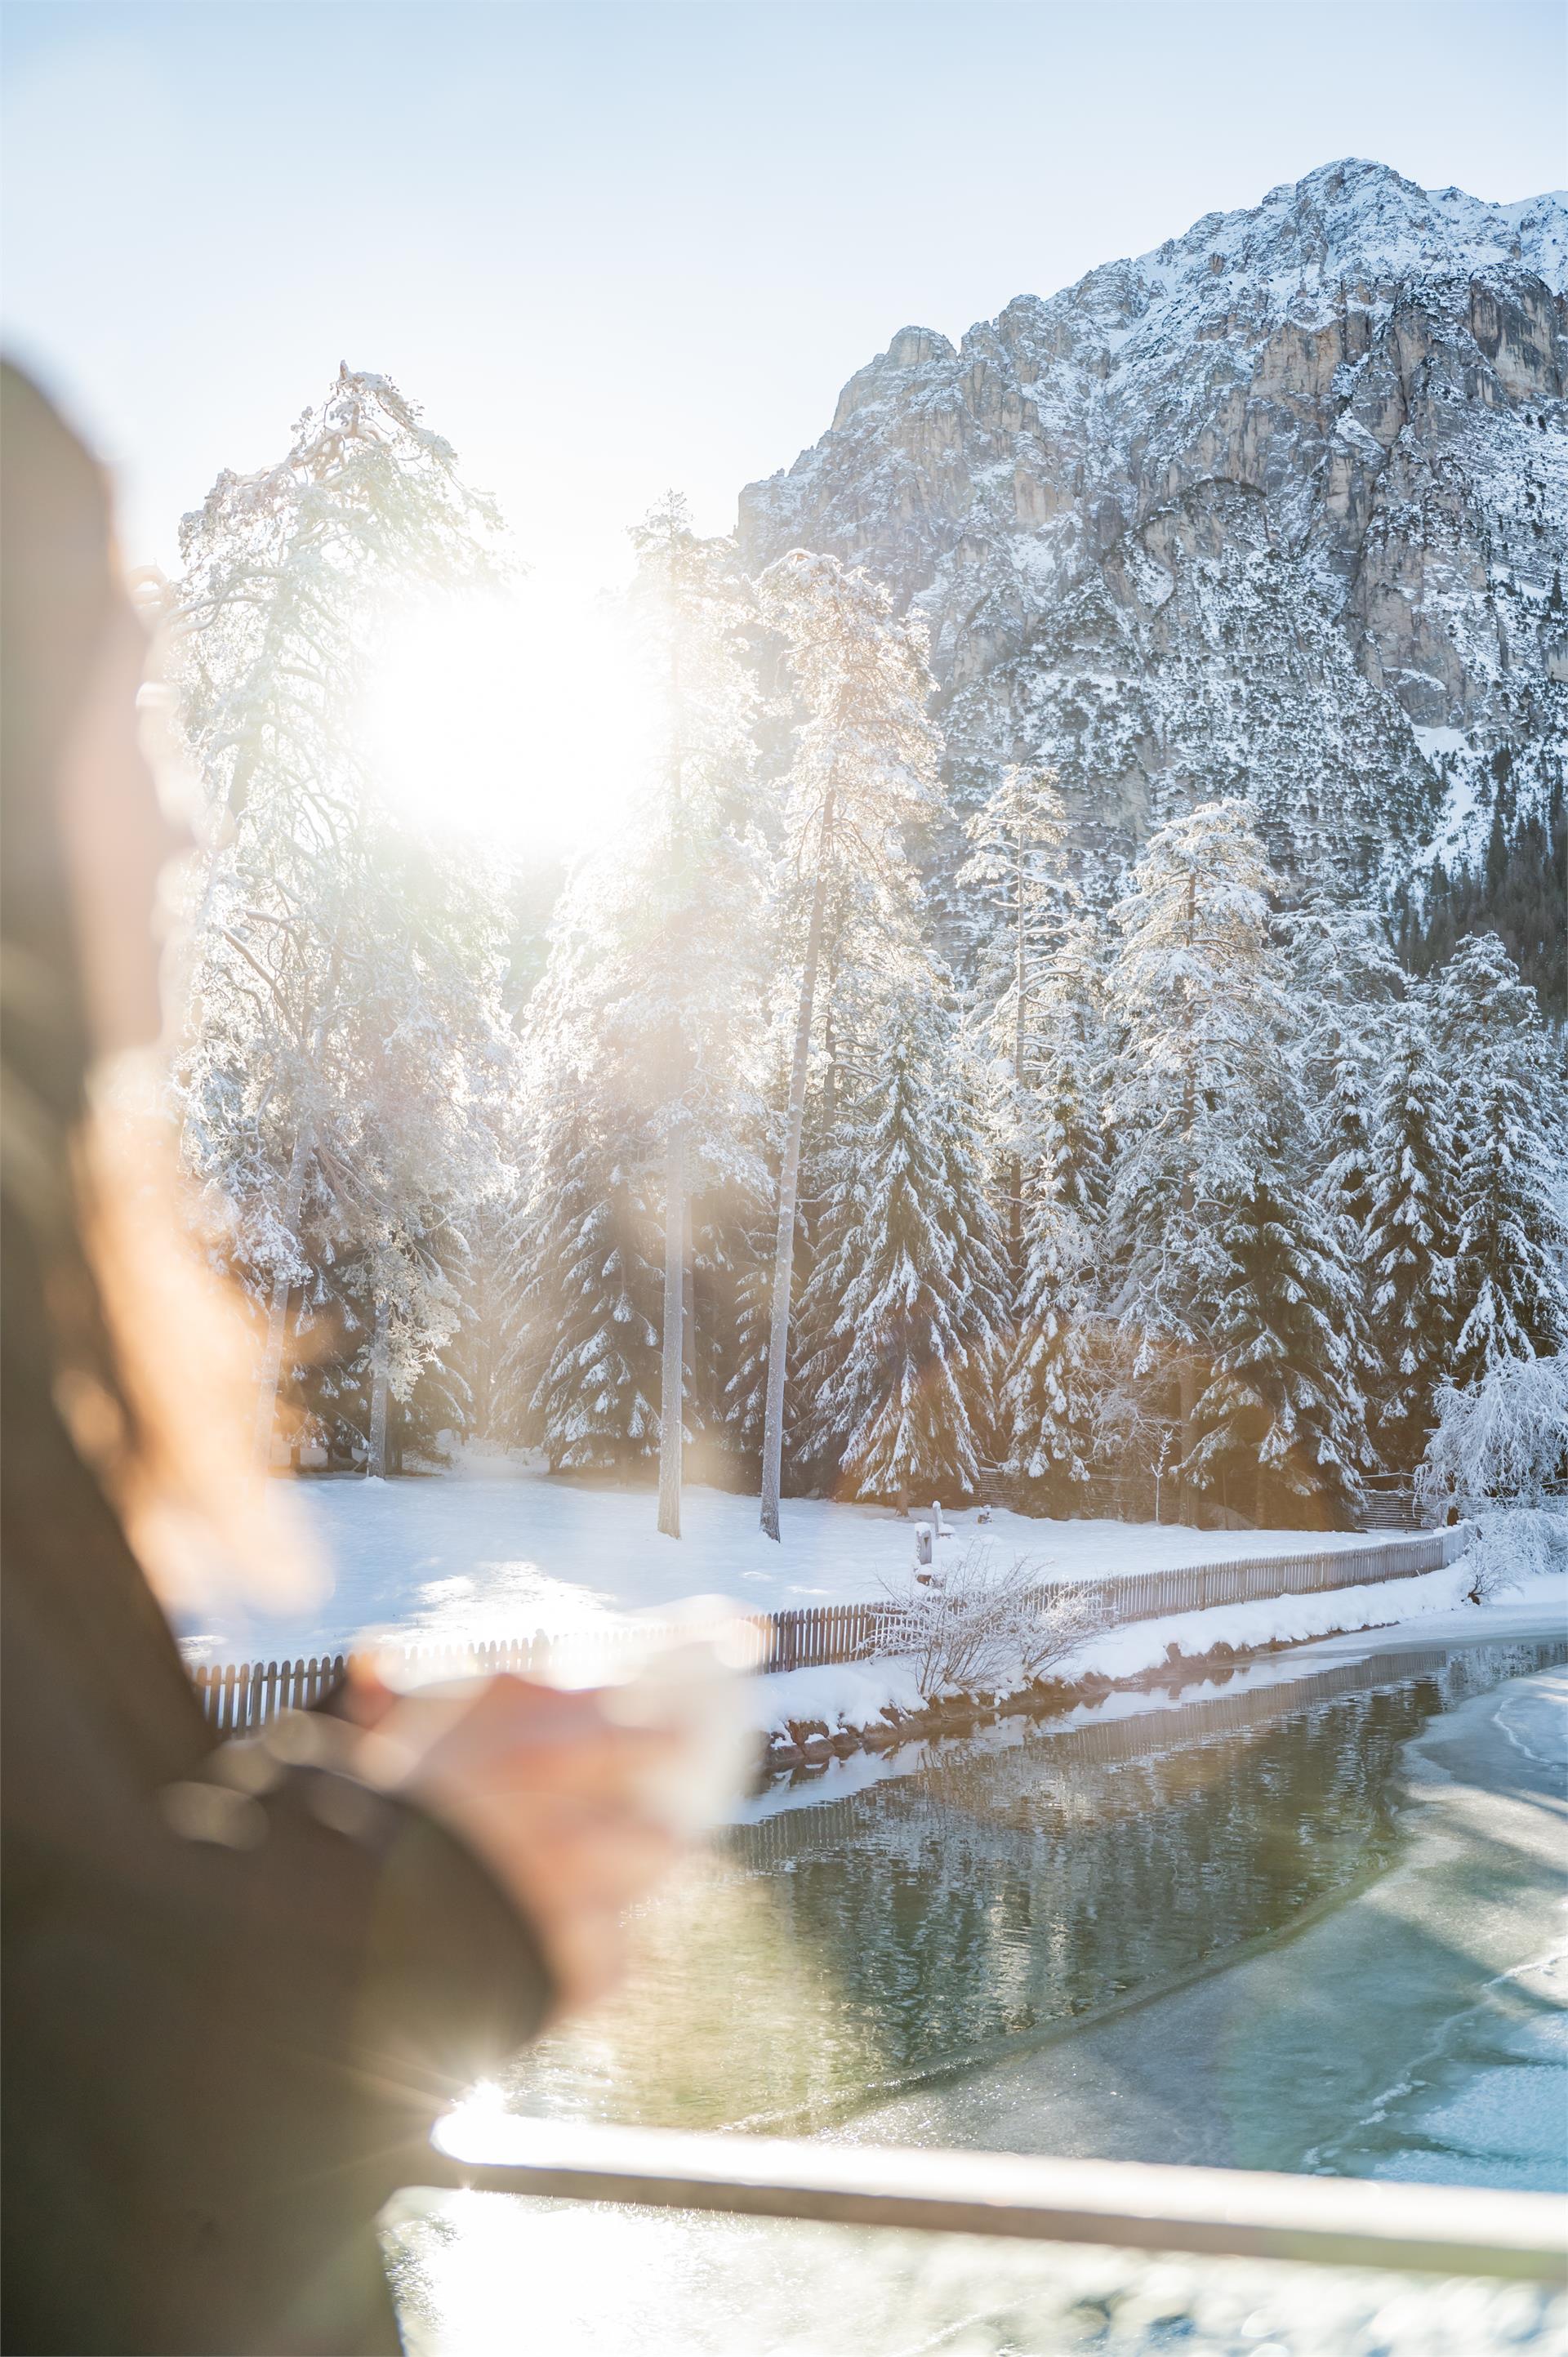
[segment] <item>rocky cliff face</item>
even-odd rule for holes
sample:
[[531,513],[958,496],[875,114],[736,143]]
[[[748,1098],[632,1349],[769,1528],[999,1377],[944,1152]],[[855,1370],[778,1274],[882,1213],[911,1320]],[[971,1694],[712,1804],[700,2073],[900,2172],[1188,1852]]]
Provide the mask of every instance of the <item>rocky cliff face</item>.
[[1300,872],[1396,873],[1425,845],[1451,856],[1486,825],[1500,779],[1520,806],[1543,794],[1568,746],[1568,199],[1490,207],[1453,189],[1425,193],[1382,166],[1348,160],[1273,191],[1255,210],[1206,219],[1147,256],[1107,264],[1047,301],[1023,296],[961,340],[908,327],[843,389],[831,430],[790,468],[743,492],[738,534],[751,568],[801,544],[862,562],[929,618],[961,798],[1009,758],[1053,760],[1074,800],[1086,852],[1118,858],[1173,810],[1219,792],[1251,792],[1277,856]]

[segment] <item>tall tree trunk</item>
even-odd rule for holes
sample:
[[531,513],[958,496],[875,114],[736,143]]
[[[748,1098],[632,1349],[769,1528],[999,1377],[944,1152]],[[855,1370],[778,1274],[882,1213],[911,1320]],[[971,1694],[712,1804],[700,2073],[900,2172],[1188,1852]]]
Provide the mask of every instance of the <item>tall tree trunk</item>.
[[765,1534],[779,1542],[786,1360],[789,1323],[798,1185],[811,1035],[824,919],[832,810],[832,791],[823,810],[822,835],[797,1017],[786,1132],[780,1171],[763,1443],[760,1523]]
[[685,1194],[682,1290],[683,1347],[683,1371],[686,1398],[698,1401],[698,1374],[696,1351],[696,1323],[694,1296],[694,1264],[693,1194],[688,1170]]
[[683,1431],[686,1190],[684,1137],[680,1128],[672,1128],[667,1144],[659,1501],[657,1527],[661,1534],[678,1538],[681,1534],[681,1501]]
[[[1183,1524],[1195,1522],[1197,1491],[1186,1469],[1197,1441],[1197,1372],[1195,1351],[1190,1344],[1181,1351],[1178,1369],[1178,1386],[1182,1454],[1179,1490],[1179,1515]],[[1183,1092],[1184,1163],[1180,1200],[1182,1217],[1189,1244],[1195,1201],[1193,1161],[1196,1118],[1196,1077],[1193,1065],[1191,987],[1189,983],[1184,999],[1183,1028],[1187,1036]],[[1196,927],[1196,877],[1189,872],[1186,905],[1186,945],[1190,952]]]
[[1015,930],[1015,1008],[1014,1047],[1014,1107],[1015,1146],[1009,1167],[1009,1247],[1014,1287],[1021,1288],[1023,1277],[1023,1161],[1016,1142],[1016,1128],[1021,1116],[1024,1090],[1026,1019],[1025,1000],[1026,965],[1026,909],[1021,824],[1015,846],[1016,892]]
[[1195,1352],[1189,1348],[1181,1352],[1178,1366],[1178,1383],[1182,1456],[1179,1514],[1184,1524],[1196,1519],[1197,1491],[1186,1472],[1187,1463],[1197,1442],[1196,1413],[1198,1396],[1197,1372]]
[[371,1399],[367,1477],[380,1480],[385,1478],[389,1385],[386,1354],[387,1313],[383,1299],[376,1299],[371,1369]]
[[[684,1132],[674,1104],[678,1092],[673,1084],[684,1066],[678,1040],[672,1042],[671,1125],[666,1145],[666,1165],[659,1489],[657,1527],[660,1534],[680,1538],[685,1384],[685,1327],[688,1216]],[[683,748],[684,716],[680,662],[682,608],[672,525],[666,551],[669,610],[668,675],[669,748],[668,772],[671,835],[683,806]]]
[[[254,1444],[256,1460],[264,1472],[270,1461],[291,1282],[282,1268],[274,1275],[270,1297],[268,1324],[257,1405]],[[306,1123],[297,1135],[289,1168],[284,1209],[284,1227],[290,1239],[297,1236],[301,1217],[305,1182],[314,1140],[311,1124]]]

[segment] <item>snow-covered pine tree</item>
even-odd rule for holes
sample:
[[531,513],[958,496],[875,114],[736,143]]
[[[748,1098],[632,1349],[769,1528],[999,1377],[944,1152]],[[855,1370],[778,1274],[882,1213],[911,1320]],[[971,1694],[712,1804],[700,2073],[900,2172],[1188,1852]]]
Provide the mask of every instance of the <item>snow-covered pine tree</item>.
[[1539,1102],[1520,1077],[1500,1063],[1472,1082],[1476,1111],[1458,1172],[1459,1224],[1455,1242],[1455,1310],[1460,1321],[1453,1350],[1452,1376],[1462,1387],[1483,1381],[1502,1360],[1552,1356],[1568,1348],[1568,1225],[1563,1217],[1562,1163],[1542,1136]]
[[470,1254],[465,1271],[465,1316],[458,1340],[458,1364],[473,1400],[471,1436],[500,1450],[525,1444],[529,1404],[541,1370],[526,1361],[528,1340],[523,1297],[529,1275],[523,1253],[530,1199],[526,1175],[520,1172],[514,1189],[484,1207],[468,1229]]
[[766,1124],[760,1125],[755,1182],[728,1181],[693,1197],[692,1208],[692,1284],[687,1340],[689,1420],[698,1435],[712,1472],[732,1481],[758,1457],[766,1380],[766,1342],[771,1269],[772,1205],[767,1185]]
[[[770,1198],[756,1203],[736,1237],[732,1316],[723,1400],[724,1420],[729,1440],[745,1460],[760,1468],[766,1417],[769,1333],[775,1287],[776,1205]],[[793,1437],[799,1427],[799,1338],[788,1363],[784,1423],[785,1465],[793,1466]],[[792,1294],[799,1294],[810,1271],[811,1254],[806,1206],[803,1200],[797,1217]],[[801,1193],[810,1196],[810,1183]]]
[[519,1438],[545,1451],[553,1470],[628,1466],[657,1449],[661,1251],[649,1199],[651,1159],[645,1132],[613,1081],[603,1039],[601,975],[606,961],[607,888],[614,882],[613,861],[588,860],[569,877],[554,914],[547,967],[529,1004],[522,1128],[526,1190],[514,1232],[521,1284],[503,1382],[525,1405],[516,1419]]
[[1025,1202],[1026,1263],[1015,1297],[1011,1346],[1000,1397],[1000,1437],[1008,1472],[1043,1489],[1053,1512],[1070,1506],[1091,1478],[1098,1394],[1104,1381],[1101,1250],[1110,1174],[1102,1112],[1106,1080],[1099,931],[1090,918],[1069,920],[1039,973],[1041,1053],[1031,1119],[1035,1135]]
[[1208,1375],[1195,1408],[1197,1439],[1188,1459],[1189,1478],[1262,1524],[1300,1523],[1305,1509],[1316,1525],[1348,1526],[1369,1451],[1360,1377],[1365,1352],[1359,1274],[1347,1254],[1338,1222],[1281,1176],[1278,1149],[1224,1210],[1219,1225],[1220,1268],[1206,1312]]
[[653,1246],[657,1222],[639,1172],[622,1161],[596,1167],[585,1153],[570,1157],[562,1198],[546,1211],[542,1185],[534,1200],[545,1231],[535,1246],[535,1274],[529,1289],[532,1332],[548,1351],[531,1401],[531,1428],[548,1456],[552,1470],[610,1468],[620,1471],[654,1452],[658,1440],[660,1285]]
[[530,1002],[548,959],[551,918],[564,880],[558,861],[514,862],[507,884],[503,1011],[514,1048],[503,1114],[496,1126],[508,1173],[502,1189],[469,1211],[463,1231],[467,1252],[460,1263],[462,1321],[446,1359],[467,1387],[467,1437],[503,1450],[524,1442],[529,1404],[542,1366],[525,1361],[530,1342],[522,1299],[529,1272],[523,1248],[529,1209],[523,1042],[530,1033]]
[[302,1356],[293,1372],[292,1389],[306,1415],[305,1431],[326,1438],[334,1462],[353,1462],[375,1479],[403,1470],[408,1449],[432,1454],[443,1430],[462,1437],[472,1426],[473,1403],[460,1350],[466,1316],[467,1239],[446,1222],[408,1249],[418,1293],[416,1323],[396,1294],[376,1291],[388,1273],[376,1267],[368,1250],[356,1245],[316,1272],[296,1321]]
[[462,1318],[461,1278],[468,1219],[510,1182],[503,1145],[517,1074],[515,1043],[501,1006],[505,942],[502,902],[487,870],[465,853],[418,839],[401,828],[372,838],[378,880],[402,920],[363,964],[356,1007],[363,1025],[357,1130],[318,1148],[362,1267],[369,1317],[370,1472],[383,1472],[390,1401],[407,1405],[417,1384],[456,1336]]
[[1419,988],[1389,1014],[1384,1058],[1372,1101],[1364,1264],[1368,1318],[1377,1370],[1370,1430],[1375,1448],[1391,1470],[1410,1473],[1421,1460],[1433,1421],[1434,1386],[1449,1365],[1455,1330],[1454,1256],[1460,1209],[1454,1138],[1454,1092],[1434,1051],[1428,996]]
[[1304,1146],[1310,1145],[1309,1163],[1317,1176],[1322,1200],[1346,1223],[1347,1243],[1357,1262],[1368,1209],[1369,1109],[1388,1009],[1404,996],[1405,980],[1381,912],[1318,894],[1278,920],[1287,952],[1287,984],[1294,1011]]
[[[409,1265],[382,1289],[419,1317],[417,1279],[403,1245],[475,1156],[485,1159],[466,1067],[476,1035],[496,1036],[489,915],[463,941],[483,891],[432,849],[414,860],[364,768],[360,703],[390,608],[406,596],[480,585],[496,577],[494,505],[461,482],[452,452],[387,379],[343,369],[323,404],[302,417],[286,459],[253,476],[221,475],[202,509],[185,519],[175,621],[187,739],[207,789],[212,846],[194,921],[190,1035],[181,1071],[187,1157],[221,1205],[231,1252],[268,1305],[256,1426],[260,1452],[270,1446],[291,1289],[368,1234]],[[389,1158],[419,1174],[421,1205],[390,1200],[385,1184]],[[414,1104],[375,1097],[377,1072],[394,1069],[397,1089],[414,1072]]]
[[977,1110],[963,1071],[956,1023],[941,977],[930,970],[898,979],[860,1084],[841,1106],[835,1135],[823,1158],[815,1261],[801,1306],[801,1324],[822,1340],[800,1377],[811,1426],[810,1454],[828,1469],[834,1494],[890,1499],[975,1493],[988,1444],[997,1345],[1006,1314],[1006,1277],[974,1142]]
[[1025,1173],[1039,1149],[1034,1117],[1041,1074],[1040,1001],[1047,966],[1076,898],[1065,877],[1063,860],[1068,819],[1053,770],[1015,764],[1004,769],[996,788],[965,824],[971,850],[956,878],[976,952],[972,1000],[993,1076],[992,1112],[1004,1168],[1006,1236],[1011,1276],[1015,1290],[1022,1282],[1025,1258]]
[[1522,981],[1516,963],[1495,932],[1468,935],[1427,981],[1433,1037],[1438,1051],[1452,1071],[1485,1072],[1500,1064],[1544,1092],[1541,1114],[1552,1125],[1561,1122],[1563,1113],[1561,1075],[1551,1054],[1550,1039],[1535,990]]
[[796,1244],[797,1200],[813,1026],[822,964],[858,929],[890,936],[890,949],[915,938],[917,894],[909,856],[911,827],[940,808],[940,737],[926,716],[931,687],[923,625],[917,617],[897,618],[886,588],[832,556],[795,550],[770,565],[757,587],[762,616],[783,636],[803,712],[789,780],[788,866],[798,878],[799,981],[779,1169],[763,1439],[761,1526],[779,1540],[786,1377]]
[[1112,1097],[1120,1149],[1109,1214],[1114,1259],[1113,1310],[1138,1342],[1142,1370],[1154,1390],[1172,1396],[1180,1419],[1185,1509],[1190,1512],[1198,1398],[1206,1378],[1206,1304],[1215,1299],[1226,1262],[1220,1235],[1226,1209],[1248,1189],[1258,1165],[1257,1146],[1278,1082],[1280,1045],[1292,1028],[1269,928],[1269,897],[1277,888],[1248,803],[1230,800],[1198,806],[1152,836],[1113,912],[1122,938],[1109,974],[1109,999],[1119,1043]]
[[1337,1044],[1326,1101],[1320,1109],[1321,1200],[1340,1223],[1344,1244],[1359,1265],[1371,1205],[1370,1106],[1375,1073],[1365,1031],[1356,1037],[1341,1037]]
[[1455,1082],[1456,1197],[1454,1245],[1455,1334],[1448,1373],[1461,1388],[1481,1383],[1502,1360],[1552,1356],[1568,1346],[1568,1235],[1563,1207],[1563,1100],[1561,1083],[1537,1000],[1498,937],[1489,934],[1467,937],[1430,983],[1436,1045]]

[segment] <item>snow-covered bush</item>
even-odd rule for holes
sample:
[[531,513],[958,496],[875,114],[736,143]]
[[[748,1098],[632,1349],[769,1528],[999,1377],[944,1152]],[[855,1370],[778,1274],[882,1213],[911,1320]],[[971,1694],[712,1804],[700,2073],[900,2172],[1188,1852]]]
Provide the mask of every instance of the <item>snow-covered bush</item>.
[[1455,1505],[1463,1513],[1502,1503],[1539,1509],[1568,1460],[1568,1360],[1554,1357],[1500,1360],[1480,1381],[1464,1388],[1444,1378],[1436,1392],[1437,1422],[1417,1476],[1417,1496],[1431,1509]]
[[985,1542],[972,1542],[950,1566],[938,1571],[927,1585],[912,1577],[902,1584],[883,1583],[892,1608],[884,1624],[881,1644],[891,1653],[911,1657],[921,1696],[927,1700],[950,1692],[994,1694],[1016,1690],[1042,1677],[1048,1667],[1092,1632],[1095,1621],[1086,1590],[1073,1586],[1043,1587],[1039,1560],[1019,1555],[1004,1566]]
[[1486,1513],[1477,1518],[1480,1536],[1461,1560],[1472,1578],[1467,1597],[1476,1603],[1485,1603],[1517,1587],[1524,1580],[1554,1572],[1568,1571],[1568,1515],[1543,1510],[1522,1507]]

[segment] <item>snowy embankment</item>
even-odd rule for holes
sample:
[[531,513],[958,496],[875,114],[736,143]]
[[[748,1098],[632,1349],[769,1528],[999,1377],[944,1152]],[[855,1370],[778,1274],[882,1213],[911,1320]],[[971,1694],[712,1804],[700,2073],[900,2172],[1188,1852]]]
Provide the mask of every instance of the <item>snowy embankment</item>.
[[[1204,1658],[1223,1643],[1237,1652],[1412,1620],[1425,1613],[1448,1611],[1462,1603],[1473,1577],[1466,1561],[1455,1565],[1405,1579],[1266,1598],[1130,1623],[1090,1637],[1052,1665],[1051,1679],[1068,1687],[1092,1680],[1130,1678],[1167,1663],[1173,1645],[1186,1660]],[[828,1735],[859,1732],[921,1713],[926,1707],[910,1661],[886,1658],[867,1663],[798,1670],[769,1677],[756,1687],[757,1727],[768,1737],[781,1739],[808,1726],[823,1728]]]
[[[323,1585],[313,1605],[271,1615],[228,1599],[183,1630],[192,1657],[226,1660],[338,1652],[373,1631],[411,1644],[474,1644],[581,1629],[607,1613],[663,1608],[694,1593],[727,1595],[751,1612],[875,1599],[906,1577],[912,1560],[915,1524],[886,1509],[807,1500],[784,1502],[782,1545],[760,1534],[757,1499],[693,1486],[684,1496],[681,1541],[658,1536],[652,1491],[585,1487],[491,1461],[482,1472],[376,1481],[305,1479],[290,1488],[323,1557]],[[997,1509],[986,1533],[1001,1562],[1026,1555],[1042,1578],[1094,1579],[1254,1555],[1380,1545],[1386,1534],[1204,1531],[1187,1526],[1035,1519]],[[976,1528],[976,1512],[950,1512],[957,1549]]]
[[[1269,1598],[1132,1622],[1088,1636],[1051,1663],[1049,1677],[1062,1690],[1137,1679],[1178,1657],[1188,1662],[1303,1643],[1338,1634],[1412,1625],[1437,1641],[1473,1632],[1482,1617],[1505,1635],[1511,1625],[1568,1624],[1568,1518],[1555,1512],[1520,1509],[1484,1512],[1477,1521],[1478,1535],[1457,1563],[1405,1578]],[[940,1732],[940,1695],[922,1697],[912,1661],[888,1658],[858,1664],[798,1670],[757,1683],[755,1725],[774,1747],[799,1745],[810,1730],[816,1754],[823,1742],[897,1739],[898,1733]]]

